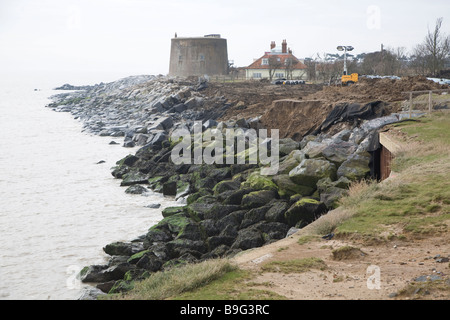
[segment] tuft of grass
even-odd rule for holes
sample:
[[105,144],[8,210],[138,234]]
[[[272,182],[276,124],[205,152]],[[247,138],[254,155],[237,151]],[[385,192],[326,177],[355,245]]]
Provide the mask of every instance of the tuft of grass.
[[359,259],[367,255],[367,254],[362,251],[358,248],[357,248],[350,246],[344,246],[339,248],[332,251],[332,255],[334,260],[342,260]]
[[[287,298],[267,289],[271,286],[269,283],[258,283],[250,281],[253,275],[248,271],[238,269],[227,273],[215,280],[200,288],[186,292],[171,298],[174,300],[284,300]],[[261,290],[260,287],[267,287]]]
[[136,282],[132,290],[122,294],[112,295],[108,296],[109,299],[132,300],[163,300],[180,295],[186,292],[192,291],[202,287],[226,275],[229,277],[237,273],[238,268],[225,259],[217,259],[215,260],[209,260],[196,264],[189,264],[173,268],[166,271],[162,271],[151,274],[148,278],[140,282]]
[[418,299],[423,300],[433,300],[440,297],[446,299],[450,296],[450,283],[449,278],[445,280],[438,280],[419,282],[415,282],[410,283],[404,288],[398,292],[397,297],[400,298]]
[[301,245],[311,242],[311,241],[318,240],[318,237],[314,235],[304,235],[300,237],[299,237],[297,241],[297,243]]
[[327,266],[323,260],[319,258],[312,257],[312,258],[295,259],[291,260],[281,261],[272,261],[261,267],[264,272],[272,272],[293,273],[300,273],[308,271],[312,269],[326,270]]

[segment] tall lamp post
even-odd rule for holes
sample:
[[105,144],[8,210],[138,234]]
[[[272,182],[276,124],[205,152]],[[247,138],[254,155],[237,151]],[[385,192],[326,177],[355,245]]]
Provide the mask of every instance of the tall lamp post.
[[344,51],[344,75],[347,75],[347,71],[346,58],[347,51],[351,51],[355,48],[351,46],[338,46],[337,49],[339,51]]

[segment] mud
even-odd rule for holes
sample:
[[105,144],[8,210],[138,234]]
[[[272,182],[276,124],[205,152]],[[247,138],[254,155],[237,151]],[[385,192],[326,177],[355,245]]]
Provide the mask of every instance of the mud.
[[[385,78],[375,79],[361,77],[358,83],[348,87],[338,86],[328,86],[309,84],[288,86],[284,85],[275,85],[262,81],[250,81],[227,83],[210,83],[207,89],[203,90],[202,94],[211,97],[221,97],[227,100],[230,106],[220,120],[232,120],[258,118],[262,126],[268,129],[279,129],[280,139],[289,137],[298,140],[315,130],[327,117],[329,113],[339,103],[352,103],[365,104],[376,101],[385,101],[385,109],[387,114],[401,111],[401,101],[407,100],[409,95],[404,92],[412,91],[446,89],[449,85],[441,85],[421,76],[404,77],[399,80]],[[341,128],[346,125],[340,124]]]

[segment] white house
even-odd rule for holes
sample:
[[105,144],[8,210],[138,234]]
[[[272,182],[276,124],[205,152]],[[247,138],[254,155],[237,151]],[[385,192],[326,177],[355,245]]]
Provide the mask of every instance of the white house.
[[289,79],[300,79],[304,80],[307,78],[306,65],[293,55],[291,50],[287,48],[287,44],[286,40],[283,40],[281,50],[277,48],[274,41],[271,42],[271,51],[266,52],[263,56],[256,60],[246,68],[246,79],[261,79],[265,78],[270,79],[278,79],[282,78]]

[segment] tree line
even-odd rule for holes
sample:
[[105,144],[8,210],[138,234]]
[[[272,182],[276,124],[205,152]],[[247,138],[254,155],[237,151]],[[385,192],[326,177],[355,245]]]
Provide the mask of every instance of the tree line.
[[[443,77],[450,78],[450,35],[445,34],[442,30],[442,26],[443,18],[438,18],[435,25],[434,29],[428,31],[423,41],[417,45],[408,53],[405,47],[389,48],[383,48],[379,51],[368,53],[363,53],[355,56],[347,53],[347,66],[349,73],[357,73],[363,75],[396,76],[419,75],[431,77]],[[311,58],[304,59],[308,69],[308,78],[311,80],[317,80],[332,83],[339,80],[343,70],[344,56],[337,54],[318,54],[315,59]]]

